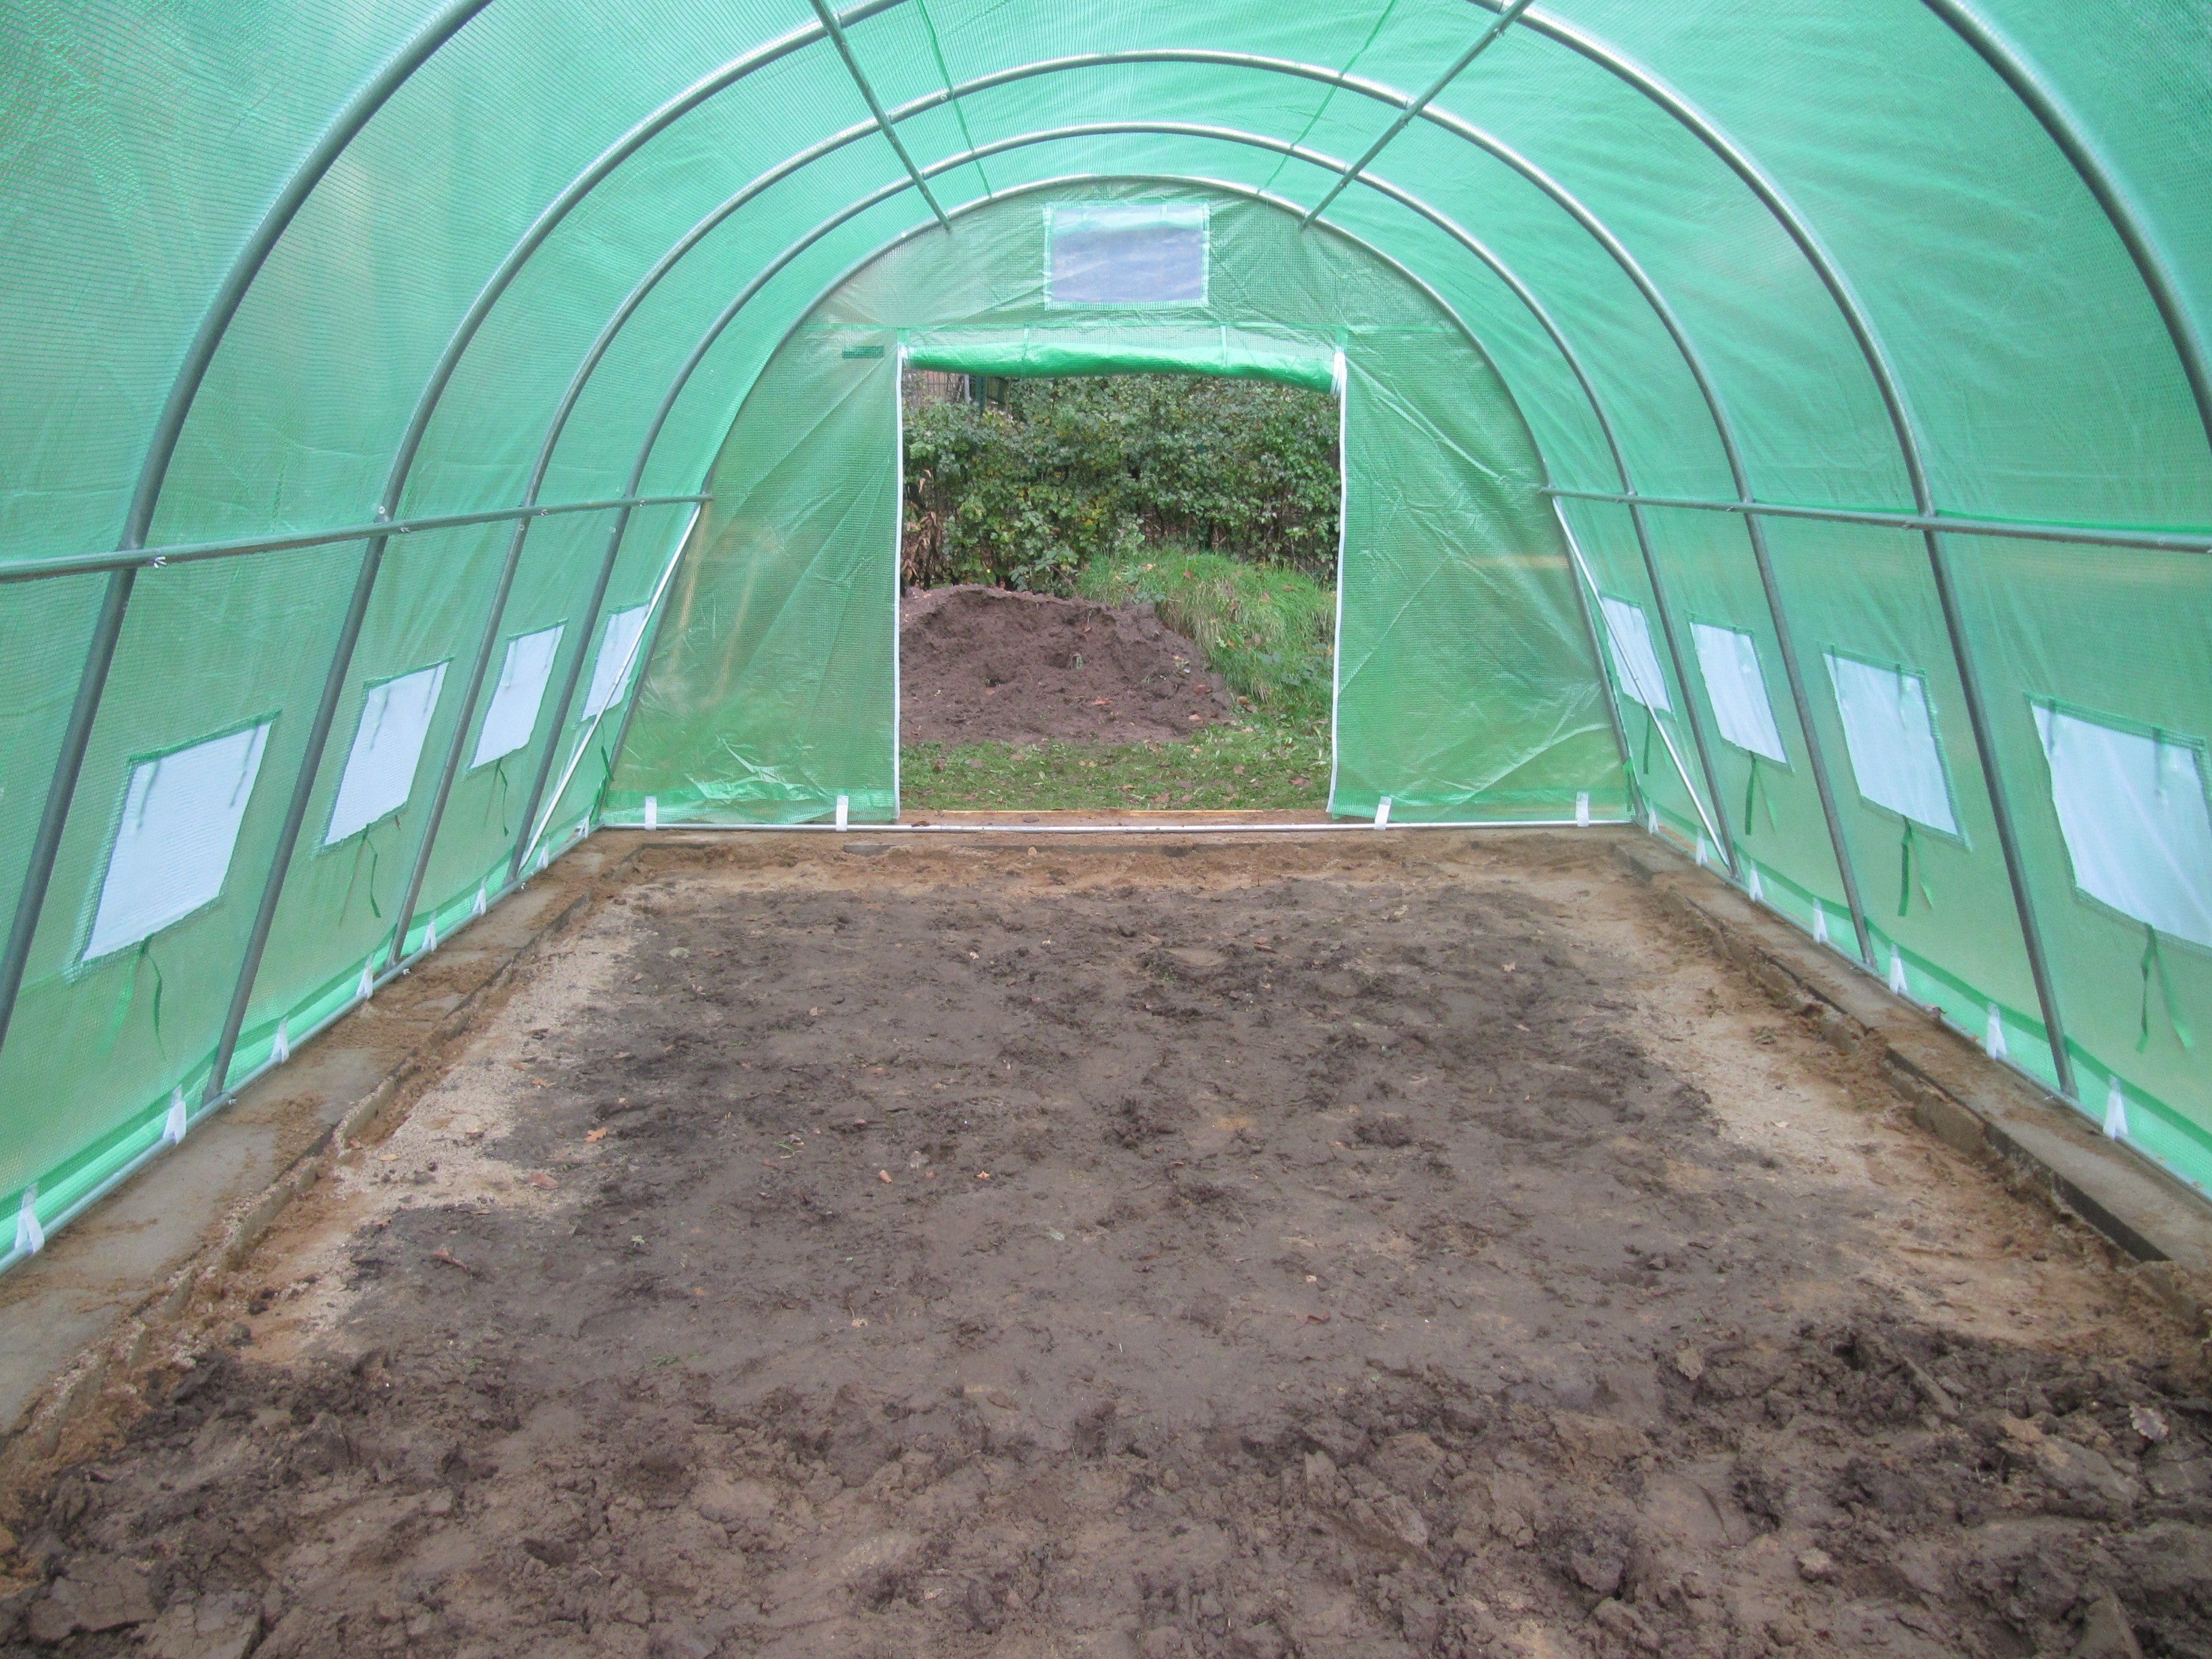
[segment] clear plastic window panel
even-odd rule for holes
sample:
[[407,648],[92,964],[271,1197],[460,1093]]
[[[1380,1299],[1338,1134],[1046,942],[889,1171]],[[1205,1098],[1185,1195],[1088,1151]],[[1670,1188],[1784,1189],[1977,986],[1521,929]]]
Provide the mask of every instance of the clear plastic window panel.
[[605,624],[587,698],[579,718],[586,721],[596,719],[622,701],[627,691],[635,665],[632,659],[640,642],[651,606],[641,605],[611,614]]
[[447,666],[442,663],[369,687],[323,842],[329,846],[344,840],[401,808],[409,798],[441,690]]
[[2212,814],[2209,814],[2199,744],[2160,734],[2145,736],[2039,704],[2033,710],[2050,769],[2051,795],[2079,889],[2088,896],[2165,933],[2212,948]]
[[84,956],[88,961],[139,943],[220,897],[264,749],[269,723],[264,723],[133,765]]
[[526,746],[534,729],[564,626],[559,625],[509,641],[499,678],[481,728],[471,765],[483,766]]
[[1054,204],[1048,208],[1048,301],[1057,305],[1136,306],[1205,302],[1207,296],[1208,220],[1206,205],[1198,203]]
[[1787,757],[1775,720],[1753,638],[1749,633],[1713,624],[1692,623],[1693,644],[1722,738],[1741,750],[1785,765]]
[[1613,648],[1613,654],[1621,690],[1637,703],[1656,712],[1671,712],[1671,701],[1654,651],[1647,618],[1641,608],[1629,602],[1601,595],[1601,607]]
[[1923,676],[1901,668],[1881,666],[1830,653],[1826,657],[1857,787],[1864,799],[1946,835],[1958,833],[1940,746],[1936,734]]

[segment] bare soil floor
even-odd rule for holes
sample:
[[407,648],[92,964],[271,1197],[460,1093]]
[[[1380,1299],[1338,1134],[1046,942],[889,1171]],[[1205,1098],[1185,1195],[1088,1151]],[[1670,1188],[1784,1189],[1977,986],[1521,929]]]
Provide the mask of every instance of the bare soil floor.
[[1486,840],[1446,832],[1244,845],[930,845],[773,836],[643,855],[643,877],[553,950],[392,1127],[294,1209],[184,1345],[152,1360],[125,1436],[16,1499],[13,1640],[74,1656],[2124,1656],[2212,1652],[2212,1413],[2192,1343],[2100,1244],[1932,1141],[1856,1060],[1825,1047],[1664,917],[1595,835]]

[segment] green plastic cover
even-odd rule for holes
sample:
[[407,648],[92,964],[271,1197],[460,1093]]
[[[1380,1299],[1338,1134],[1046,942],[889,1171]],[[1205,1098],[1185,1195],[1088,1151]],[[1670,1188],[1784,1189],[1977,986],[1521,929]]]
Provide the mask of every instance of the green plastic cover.
[[[708,476],[713,496],[680,574],[606,809],[611,822],[676,823],[791,821],[885,821],[897,814],[896,605],[902,498],[898,424],[900,363],[978,373],[1236,372],[1341,391],[1344,494],[1332,811],[1404,822],[1618,819],[1629,811],[1628,787],[1592,635],[1532,441],[1502,382],[1464,326],[1402,270],[1336,230],[1304,228],[1285,204],[1218,191],[1091,183],[1009,191],[939,234],[909,239],[836,286],[769,358]],[[1175,205],[1204,215],[1212,270],[1205,301],[1064,305],[1046,282],[1048,226],[1075,203]]]
[[[866,816],[896,799],[884,559],[896,507],[896,346],[1000,373],[1123,367],[1273,374],[1341,386],[1349,469],[1336,809],[1405,817],[1617,811],[1624,747],[1637,817],[2199,1187],[2212,1183],[2212,25],[2200,0],[1545,0],[1511,16],[1425,109],[1414,101],[1508,13],[1507,0],[864,0],[836,14],[865,90],[804,0],[462,0],[21,1],[0,16],[7,153],[0,272],[0,1191],[23,1250],[359,996],[392,958],[428,948],[597,821],[618,763],[626,811],[666,782],[672,811],[811,816],[831,786]],[[952,252],[1050,206],[1154,191],[1289,239],[1248,191],[1310,209],[1386,137],[1281,264],[1164,221],[1135,276],[1085,264],[1147,222],[1078,215],[1066,261],[1024,270],[1003,315],[962,301]],[[404,803],[357,832],[325,838],[354,751],[381,685],[445,665]],[[583,717],[611,617],[652,605],[649,690]],[[301,536],[327,539],[110,574],[103,555]],[[1100,340],[1037,314],[1048,270],[1102,305]],[[365,523],[401,522],[343,653]],[[1201,296],[1209,341],[1149,327],[1143,295]],[[810,358],[842,326],[884,344],[882,358]],[[871,114],[872,96],[930,183],[927,202]],[[213,1070],[240,981],[248,989],[234,1056]],[[822,429],[755,420],[787,393]],[[307,742],[325,683],[340,690],[327,742]]]

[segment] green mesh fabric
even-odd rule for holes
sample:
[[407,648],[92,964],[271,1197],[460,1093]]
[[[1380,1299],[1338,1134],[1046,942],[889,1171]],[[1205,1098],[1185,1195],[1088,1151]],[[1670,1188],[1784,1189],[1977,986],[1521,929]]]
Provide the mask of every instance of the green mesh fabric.
[[[1343,349],[1348,496],[1334,808],[1416,819],[1637,816],[1853,956],[1855,889],[1874,970],[2053,1084],[2052,1008],[2082,1109],[2193,1183],[2212,1182],[2212,948],[2100,897],[2060,824],[2039,708],[2147,738],[2172,778],[2212,778],[2212,23],[2195,0],[2082,9],[2052,0],[1547,1],[1522,12],[1304,231],[1252,194],[1310,207],[1505,9],[1503,0],[1261,5],[1243,0],[868,0],[839,13],[852,53],[958,231],[935,222],[805,0],[446,0],[348,5],[26,0],[0,21],[9,135],[0,305],[0,912],[13,943],[0,982],[0,1200],[56,1224],[233,1086],[352,1002],[388,963],[441,939],[612,808],[765,818],[896,811],[887,554],[896,520],[896,355],[1000,373],[1149,367],[1319,380]],[[1206,314],[1072,329],[991,258],[955,265],[1076,180],[1223,203]],[[84,960],[137,765],[258,721],[270,728],[216,897],[125,951]],[[1920,677],[1956,824],[1915,833],[1861,785],[1824,662],[1832,652]],[[393,536],[339,675],[331,671],[366,547],[359,538],[139,570],[104,675],[82,678],[112,579],[66,566],[122,547],[137,499],[153,550],[633,495],[684,500],[465,525]],[[352,838],[323,840],[370,687],[441,662],[447,673],[406,802]],[[1543,495],[1563,490],[2193,536],[2178,550],[1766,517],[1758,560],[1744,514]],[[1753,760],[1724,738],[1690,637],[1698,624],[1748,635],[1786,758]],[[510,755],[471,765],[514,638],[562,628],[533,729]],[[609,616],[655,605],[640,695],[583,717]],[[1607,599],[1648,617],[1668,710],[1618,697],[1620,653],[1590,629]],[[278,896],[223,1079],[210,1079],[264,891]],[[215,342],[169,447],[161,421],[197,336]],[[810,360],[863,324],[893,349],[876,358]],[[328,742],[307,752],[325,682],[340,686]],[[281,834],[303,767],[313,786],[295,842]],[[2042,940],[2046,999],[2020,919],[2023,896]]]

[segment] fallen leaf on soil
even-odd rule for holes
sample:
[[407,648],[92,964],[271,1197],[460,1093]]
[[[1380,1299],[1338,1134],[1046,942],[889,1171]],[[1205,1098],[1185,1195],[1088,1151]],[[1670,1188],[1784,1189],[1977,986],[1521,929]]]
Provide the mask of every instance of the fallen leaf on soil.
[[993,1178],[989,1171],[979,1171],[975,1178],[980,1181],[988,1181]]
[[543,1171],[532,1171],[524,1177],[528,1184],[544,1189],[553,1189],[558,1183],[551,1175]]
[[472,1278],[480,1276],[478,1271],[453,1255],[446,1249],[441,1247],[431,1253],[431,1260],[456,1268]]
[[588,1131],[584,1138],[587,1143],[596,1143],[606,1137],[610,1131],[605,1127]]
[[1678,1351],[1673,1358],[1675,1369],[1686,1379],[1695,1382],[1704,1375],[1705,1363],[1701,1356],[1695,1349],[1686,1346]]

